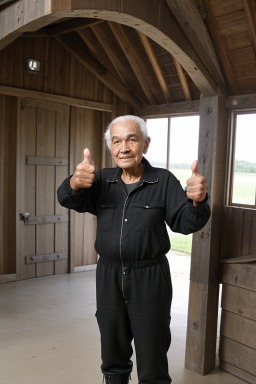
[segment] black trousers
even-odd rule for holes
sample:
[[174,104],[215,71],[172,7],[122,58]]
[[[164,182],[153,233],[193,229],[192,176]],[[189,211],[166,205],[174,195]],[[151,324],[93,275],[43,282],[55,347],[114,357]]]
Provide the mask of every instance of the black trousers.
[[172,382],[168,372],[167,352],[171,343],[170,322],[170,312],[172,296],[172,287],[168,260],[165,255],[156,260],[124,263],[122,270],[121,263],[100,258],[98,263],[96,277],[97,307],[97,319],[101,336],[102,372],[106,374],[117,373],[117,374],[130,373],[132,369],[132,363],[131,358],[133,351],[131,343],[134,338],[139,384],[168,384]]

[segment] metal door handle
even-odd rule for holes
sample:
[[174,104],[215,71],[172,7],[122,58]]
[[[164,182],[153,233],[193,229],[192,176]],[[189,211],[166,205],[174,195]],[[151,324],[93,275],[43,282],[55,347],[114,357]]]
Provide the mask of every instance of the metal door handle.
[[28,224],[28,220],[30,215],[30,213],[26,212],[28,213],[20,213],[20,220],[24,221],[24,224]]

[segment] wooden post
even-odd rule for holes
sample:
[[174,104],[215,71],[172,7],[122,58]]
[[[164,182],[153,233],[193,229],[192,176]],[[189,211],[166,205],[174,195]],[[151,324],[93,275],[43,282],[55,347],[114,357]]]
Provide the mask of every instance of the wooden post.
[[201,375],[203,375],[215,368],[216,339],[217,327],[219,284],[218,274],[219,270],[219,262],[221,239],[222,214],[224,202],[225,170],[227,143],[228,119],[228,115],[226,107],[226,99],[220,96],[208,97],[201,96],[200,105],[200,124],[199,147],[199,172],[206,177],[207,181],[210,204],[212,212],[211,218],[203,229],[195,234],[193,238],[190,281],[189,309],[188,312],[187,335],[185,367]]

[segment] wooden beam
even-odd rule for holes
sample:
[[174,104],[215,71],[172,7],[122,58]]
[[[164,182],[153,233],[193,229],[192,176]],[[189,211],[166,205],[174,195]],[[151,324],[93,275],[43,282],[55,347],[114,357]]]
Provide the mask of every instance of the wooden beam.
[[114,76],[99,62],[94,58],[78,34],[72,34],[56,37],[56,40],[72,55],[85,67],[110,89],[116,94],[124,101],[133,107],[135,111],[139,108],[141,102]]
[[112,63],[121,80],[123,84],[126,84],[126,69],[127,63],[126,59],[124,62],[125,57],[122,55],[120,55],[119,47],[114,40],[115,39],[111,39],[109,35],[105,34],[105,31],[99,30],[99,28],[96,28],[92,26],[91,30],[92,30],[97,39],[102,51],[104,52]]
[[118,74],[111,60],[109,59],[95,35],[91,29],[83,29],[78,32],[79,35],[90,52],[98,62],[99,62],[111,73],[116,77],[118,78]]
[[139,115],[144,118],[164,117],[173,116],[191,115],[195,114],[199,114],[199,100],[193,100],[195,101],[184,102],[170,103],[172,104],[155,105],[147,106],[145,105],[141,107],[139,111]]
[[47,0],[31,0],[28,6],[24,10],[24,0],[19,0],[12,3],[5,8],[0,11],[0,51],[8,45],[25,32],[35,31],[46,26],[59,19],[64,17],[60,14],[55,14],[51,13],[51,1]]
[[154,104],[156,101],[152,94],[151,90],[143,73],[143,68],[138,63],[137,56],[133,46],[131,42],[128,38],[121,25],[114,23],[108,23],[115,37],[119,44],[122,49],[123,53],[126,57],[135,74],[142,89],[144,93],[146,98],[150,104]]
[[169,104],[172,100],[172,98],[166,82],[163,75],[160,67],[156,58],[153,50],[151,46],[148,38],[142,32],[138,31],[137,31],[141,41],[150,61],[152,66],[160,85],[166,100]]
[[74,31],[78,31],[85,28],[89,28],[91,27],[105,22],[104,20],[100,20],[84,19],[83,18],[79,19],[76,18],[69,21],[50,29],[49,30],[50,34],[55,36],[64,34],[69,33]]
[[255,56],[256,54],[256,13],[255,4],[254,0],[243,0],[244,10],[245,10],[245,14],[247,18],[249,28],[249,32],[251,37],[252,44]]
[[221,241],[222,219],[222,212],[224,204],[224,194],[227,142],[227,131],[228,115],[225,98],[216,96],[207,98],[201,96],[200,105],[199,159],[199,172],[206,177],[209,198],[212,214],[208,222],[204,228],[193,235],[190,280],[189,307],[188,314],[187,337],[185,367],[201,375],[204,375],[215,368],[216,341],[218,312],[219,282],[219,262]]
[[[139,99],[141,103],[146,102],[144,94],[139,86],[138,81],[134,73],[131,69],[129,55],[126,55],[123,50],[123,42],[120,47],[118,39],[117,41],[113,35],[112,37],[112,31],[109,27],[110,22],[107,25],[101,26],[92,27],[91,30],[94,35],[96,40],[96,44],[94,43],[94,47],[92,47],[92,43],[88,38],[84,40],[85,43],[93,53],[96,52],[95,58],[99,60],[102,55],[108,57],[111,67],[106,64],[105,66],[109,71],[113,73],[117,73],[118,78],[120,78],[123,85]],[[119,30],[122,30],[121,35],[126,35],[123,30],[123,27],[119,26]],[[83,39],[84,31],[80,31],[80,35]],[[155,100],[152,96],[150,102],[155,102]],[[113,65],[115,72],[110,71]],[[143,72],[143,66],[141,63],[141,72]],[[99,47],[98,51],[95,46]],[[134,31],[129,31],[132,33]]]
[[0,7],[3,7],[1,6],[8,4],[6,3],[10,3],[15,1],[17,0],[0,0]]
[[43,92],[33,91],[27,89],[11,87],[5,86],[0,84],[0,94],[21,97],[31,98],[53,103],[61,103],[66,107],[65,105],[70,105],[79,107],[109,112],[113,112],[113,106],[112,104],[97,102],[81,99],[52,94]]
[[195,5],[193,1],[189,0],[166,0],[167,3],[172,12],[179,23],[182,29],[188,38],[194,49],[208,70],[211,75],[215,80],[221,90],[222,90],[223,94],[227,94],[227,89],[216,53],[207,29],[204,22],[198,9]]
[[230,96],[228,99],[227,107],[230,109],[254,109],[255,111],[256,105],[256,94],[250,94],[250,95]]
[[181,66],[175,58],[173,58],[176,69],[180,80],[185,97],[187,101],[193,100],[192,99],[189,88],[187,80],[185,75]]
[[213,13],[211,4],[209,0],[204,0],[204,3],[208,13],[208,16],[206,21],[208,25],[210,32],[211,36],[219,56],[228,83],[231,93],[235,94],[239,94],[239,90],[235,79],[229,59],[224,47],[218,25]]
[[88,28],[94,25],[100,24],[106,22],[103,20],[95,20],[79,18],[75,18],[71,20],[66,22],[61,23],[56,26],[49,27],[49,28],[33,32],[24,33],[23,36],[26,37],[33,37],[31,38],[40,37],[53,37],[58,36],[75,31],[78,31],[82,29]]
[[83,1],[69,0],[64,12],[63,9],[63,4],[56,0],[52,9],[56,13],[60,12],[67,17],[80,16],[107,20],[128,26],[140,31],[164,48],[175,57],[203,95],[210,96],[221,93],[215,80],[208,71],[205,65],[194,50],[183,31],[164,0],[155,1],[141,0],[138,4],[138,0],[130,0],[129,2],[111,1],[107,0],[88,2],[88,6],[86,9]]
[[60,1],[43,0],[39,2],[38,0],[31,0],[30,13],[25,15],[23,10],[24,0],[20,0],[7,7],[8,13],[5,13],[6,9],[0,12],[0,50],[7,45],[24,32],[35,31],[45,26],[65,17],[81,17],[113,21],[122,24],[126,25],[140,31],[164,48],[175,57],[203,95],[208,96],[219,94],[221,92],[215,80],[208,71],[205,65],[195,51],[175,18],[164,0],[154,1],[142,0],[138,4],[137,0],[131,0],[128,2],[113,1],[107,0],[88,2],[73,0]]

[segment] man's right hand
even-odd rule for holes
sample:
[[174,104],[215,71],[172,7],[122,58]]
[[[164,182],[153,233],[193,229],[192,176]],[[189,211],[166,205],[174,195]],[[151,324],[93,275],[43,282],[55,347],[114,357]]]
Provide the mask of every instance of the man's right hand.
[[95,168],[94,166],[90,164],[90,153],[89,149],[85,148],[84,151],[84,159],[81,163],[77,165],[75,173],[73,175],[70,180],[70,185],[72,189],[72,190],[77,191],[82,188],[89,188],[92,186],[95,176]]

